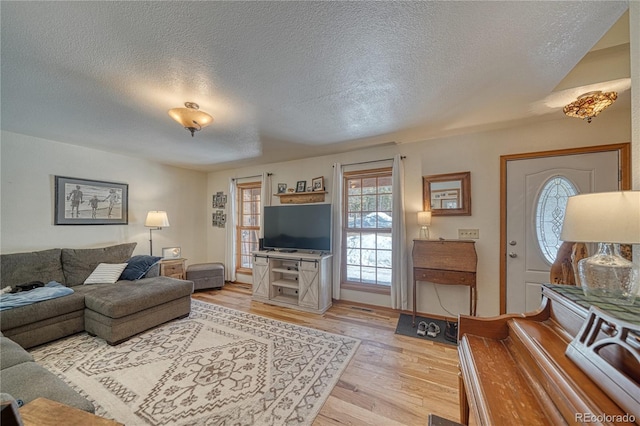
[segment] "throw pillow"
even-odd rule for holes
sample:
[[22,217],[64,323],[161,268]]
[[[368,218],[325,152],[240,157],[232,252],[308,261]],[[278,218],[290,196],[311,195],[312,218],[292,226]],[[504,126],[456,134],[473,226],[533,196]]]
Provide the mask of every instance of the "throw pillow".
[[65,275],[64,277],[61,261],[61,249],[51,249],[33,252],[6,254],[0,255],[0,270],[2,287],[11,286],[31,281],[38,281],[47,282],[54,280],[58,282],[65,283]]
[[127,262],[127,266],[121,274],[120,279],[125,280],[129,280],[134,281],[143,278],[150,269],[158,262],[163,258],[159,257],[144,255],[138,255],[130,258]]
[[84,282],[84,284],[112,283],[116,282],[127,265],[126,263],[112,264],[100,263]]
[[70,286],[81,285],[95,268],[100,263],[109,263],[113,264],[126,262],[130,258],[137,243],[126,243],[113,246],[93,249],[62,249],[62,264],[65,280],[65,285]]

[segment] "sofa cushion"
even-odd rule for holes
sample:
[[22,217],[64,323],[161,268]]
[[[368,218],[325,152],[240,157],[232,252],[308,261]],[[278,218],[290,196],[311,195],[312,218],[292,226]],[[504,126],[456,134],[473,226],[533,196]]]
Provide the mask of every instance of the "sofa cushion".
[[121,318],[170,301],[191,295],[193,291],[193,282],[160,276],[153,278],[145,278],[135,282],[129,281],[120,281],[115,284],[98,284],[90,286],[83,286],[81,291],[85,296],[85,302],[86,308],[92,310],[110,318]]
[[75,291],[73,294],[54,299],[46,300],[29,305],[13,309],[2,311],[0,326],[3,330],[7,330],[66,314],[84,309],[84,296]]
[[29,362],[33,361],[33,357],[24,349],[18,344],[6,337],[0,337],[0,369],[5,369],[24,362]]
[[62,253],[61,257],[63,270],[67,286],[75,286],[82,285],[84,282],[100,263],[125,263],[130,257],[137,243],[126,243],[107,247],[92,249],[62,249]]
[[104,263],[100,263],[84,282],[84,284],[115,283],[119,278],[121,274],[127,266],[127,263],[120,263],[114,264]]
[[41,366],[34,362],[27,362],[4,369],[0,370],[0,391],[11,394],[15,398],[24,401],[25,404],[34,400],[37,398],[42,397],[52,400],[93,413],[95,409],[91,403],[68,385],[61,379]]
[[56,281],[65,284],[65,276],[63,272],[61,260],[61,249],[51,249],[42,251],[8,254],[4,254],[0,255],[0,270],[1,284],[2,288],[35,281],[47,282]]
[[134,281],[143,278],[152,267],[163,258],[159,257],[145,255],[138,255],[134,256],[127,261],[127,266],[120,276],[120,279],[125,280],[129,280]]

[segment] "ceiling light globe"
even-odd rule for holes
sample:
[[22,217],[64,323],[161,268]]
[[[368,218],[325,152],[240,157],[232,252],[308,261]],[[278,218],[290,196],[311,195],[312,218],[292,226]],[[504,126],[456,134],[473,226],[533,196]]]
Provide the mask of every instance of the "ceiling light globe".
[[194,133],[210,125],[213,121],[213,117],[207,113],[199,110],[198,104],[191,102],[185,102],[185,108],[174,108],[168,111],[168,115],[185,128],[186,130],[190,131],[193,137]]

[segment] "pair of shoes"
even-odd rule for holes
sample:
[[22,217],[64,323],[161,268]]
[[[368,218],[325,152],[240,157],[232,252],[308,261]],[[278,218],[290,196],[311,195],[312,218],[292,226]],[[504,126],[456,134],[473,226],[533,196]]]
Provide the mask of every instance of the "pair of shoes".
[[437,337],[437,336],[440,332],[440,327],[436,324],[432,322],[430,323],[429,324],[427,330],[427,336],[432,337]]
[[427,331],[427,323],[423,321],[422,321],[418,324],[417,331],[417,335],[421,336],[425,336]]

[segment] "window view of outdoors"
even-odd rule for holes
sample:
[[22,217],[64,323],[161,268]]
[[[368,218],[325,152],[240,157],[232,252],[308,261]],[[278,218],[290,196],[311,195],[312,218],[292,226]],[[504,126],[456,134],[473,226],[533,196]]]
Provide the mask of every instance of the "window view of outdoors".
[[239,213],[237,231],[237,249],[238,253],[237,270],[243,270],[252,269],[252,257],[251,252],[259,250],[260,211],[260,199],[261,187],[258,182],[257,184],[247,184],[238,186],[238,193],[239,197],[238,208]]
[[367,284],[391,286],[392,210],[392,198],[391,175],[390,171],[352,175],[345,178],[345,202],[344,239],[346,246],[344,250],[346,269],[346,276],[342,278],[348,283]]

